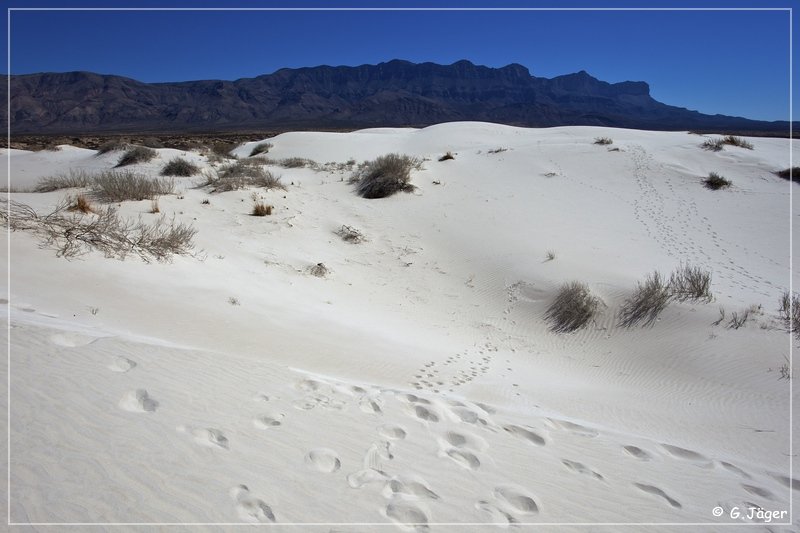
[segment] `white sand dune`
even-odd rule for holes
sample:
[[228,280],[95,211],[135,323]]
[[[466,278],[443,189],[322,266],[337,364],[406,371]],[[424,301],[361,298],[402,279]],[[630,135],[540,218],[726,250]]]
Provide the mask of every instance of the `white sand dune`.
[[[7,295],[10,330],[10,500],[12,522],[107,523],[318,523],[321,531],[374,531],[376,522],[411,531],[461,530],[452,524],[581,524],[558,530],[589,530],[589,524],[637,523],[633,530],[668,531],[671,524],[698,523],[701,531],[731,531],[722,524],[757,522],[747,508],[786,512],[800,484],[790,470],[790,382],[779,376],[793,340],[777,316],[778,297],[789,288],[790,188],[794,186],[771,173],[789,166],[789,140],[752,138],[753,151],[731,146],[718,153],[701,150],[703,137],[691,134],[580,127],[527,129],[480,123],[450,123],[422,129],[379,129],[348,133],[287,133],[271,139],[270,158],[304,157],[321,163],[368,160],[393,151],[429,159],[411,176],[416,192],[373,201],[357,197],[345,171],[275,168],[287,190],[255,191],[276,209],[270,217],[250,217],[252,189],[211,195],[198,177],[178,179],[179,194],[160,197],[161,213],[197,227],[197,254],[162,263],[108,259],[95,251],[68,261],[24,231],[2,236],[12,287]],[[672,302],[652,327],[621,328],[616,314],[637,283],[655,269],[667,274],[683,263],[712,271],[713,303]],[[29,189],[42,177],[74,169],[111,169],[119,155],[65,147],[55,152],[3,151],[2,168],[10,161],[12,188]],[[567,334],[551,333],[543,315],[563,281],[583,280],[602,301],[600,316],[586,328]],[[47,193],[13,193],[11,198],[45,212],[73,190]],[[204,156],[165,149],[151,162],[129,168],[155,175],[176,154],[208,167]],[[729,314],[753,307],[750,320],[738,330],[715,324],[721,306]],[[149,201],[121,203],[123,215],[155,221]],[[709,191],[701,182],[712,171],[734,182],[729,190]],[[359,229],[367,241],[352,245],[335,234],[343,224]],[[794,525],[765,525],[757,531],[797,531]],[[308,272],[321,261],[330,271],[321,279]],[[255,141],[234,150],[241,158],[249,155]],[[609,147],[592,143],[601,135],[614,139]],[[617,531],[620,526],[606,525],[592,531]],[[437,161],[448,150],[456,159]]]

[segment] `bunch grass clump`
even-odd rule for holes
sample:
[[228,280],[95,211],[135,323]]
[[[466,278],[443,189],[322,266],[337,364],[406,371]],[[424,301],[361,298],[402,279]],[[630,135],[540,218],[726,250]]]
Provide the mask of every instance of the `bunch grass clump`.
[[414,186],[410,184],[410,173],[413,167],[420,165],[418,160],[404,154],[391,153],[377,158],[368,162],[361,168],[357,170],[352,179],[356,184],[356,192],[364,198],[371,199],[384,198],[401,191],[410,192],[414,190]]
[[257,216],[261,217],[271,215],[272,213],[273,207],[263,202],[255,202],[253,208],[251,212],[252,216]]
[[794,333],[797,337],[800,337],[800,296],[796,293],[790,294],[790,291],[785,291],[782,295],[779,302],[779,316],[789,330]]
[[273,144],[268,142],[260,143],[253,147],[249,156],[251,157],[256,156],[260,154],[264,154],[268,153],[273,146]]
[[694,300],[711,301],[712,295],[710,291],[711,273],[700,268],[687,265],[682,265],[672,273],[668,284],[671,296],[679,301]]
[[251,187],[262,187],[267,189],[278,188],[283,189],[280,179],[267,170],[256,160],[243,159],[222,167],[216,175],[209,175],[207,184],[213,188],[213,192],[226,192]]
[[366,239],[361,231],[351,226],[347,225],[342,225],[340,229],[335,233],[345,241],[353,244],[357,244],[365,241]]
[[752,144],[744,139],[743,138],[731,135],[726,135],[728,136],[723,137],[722,142],[727,145],[735,146],[750,150],[754,148]]
[[639,282],[633,295],[625,301],[620,311],[620,325],[624,327],[629,328],[641,322],[645,327],[654,324],[660,314],[667,306],[672,296],[669,285],[665,282],[661,274],[656,271],[646,277],[645,282]]
[[594,139],[594,144],[601,145],[609,145],[613,143],[612,139],[608,137],[598,137]]
[[723,139],[718,138],[716,139],[708,139],[704,141],[700,146],[705,150],[717,152],[722,150],[725,144]]
[[793,181],[800,182],[800,167],[791,167],[774,173],[784,179]]
[[127,149],[125,153],[120,158],[120,159],[115,167],[120,167],[148,162],[156,157],[157,153],[154,149],[142,146],[134,146]]
[[168,162],[161,170],[161,176],[187,177],[192,176],[199,172],[199,167],[183,158],[177,157]]
[[560,333],[574,331],[583,327],[595,316],[599,303],[599,299],[593,296],[585,283],[575,281],[563,285],[559,290],[556,298],[546,311],[545,317],[550,323],[551,330]]
[[72,188],[85,188],[90,186],[92,182],[92,177],[88,172],[81,170],[70,169],[68,173],[42,178],[36,185],[33,190],[40,193],[56,191],[57,190]]
[[142,174],[126,171],[104,171],[93,178],[91,186],[95,194],[103,200],[111,202],[119,202],[131,200],[137,201],[142,200],[151,200],[160,195],[170,194],[174,193],[174,183],[172,179],[150,178]]
[[455,158],[453,154],[449,151],[438,159],[438,161],[441,162],[449,160],[454,160]]
[[708,176],[703,182],[706,188],[713,190],[717,190],[729,188],[733,183],[715,172],[711,172]]

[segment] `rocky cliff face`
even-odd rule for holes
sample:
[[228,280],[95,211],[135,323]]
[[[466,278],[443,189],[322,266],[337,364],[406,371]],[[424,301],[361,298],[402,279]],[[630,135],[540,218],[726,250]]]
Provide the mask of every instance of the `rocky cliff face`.
[[[524,126],[599,125],[662,130],[695,129],[743,130],[777,132],[788,130],[788,123],[752,121],[736,117],[706,115],[656,102],[649,94],[649,86],[643,82],[605,83],[583,71],[550,79],[532,76],[523,65],[513,64],[500,68],[489,68],[462,61],[447,65],[396,60],[376,65],[283,69],[268,75],[232,81],[209,80],[188,82],[147,84],[123,77],[82,72],[52,73],[11,76],[11,133],[35,133],[160,132],[303,128],[357,128],[377,126],[420,126],[456,120],[478,120]],[[2,98],[6,99],[4,81]],[[6,119],[6,109],[0,113]]]

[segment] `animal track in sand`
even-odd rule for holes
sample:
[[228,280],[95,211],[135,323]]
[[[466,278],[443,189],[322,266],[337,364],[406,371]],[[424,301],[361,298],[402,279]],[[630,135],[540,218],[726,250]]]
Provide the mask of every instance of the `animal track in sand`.
[[749,493],[760,497],[769,500],[774,500],[775,498],[773,493],[767,489],[753,485],[745,484],[740,485]]
[[487,449],[488,447],[487,443],[481,438],[476,435],[453,431],[445,432],[439,442],[442,448],[447,448],[452,447],[460,449],[475,450],[481,451]]
[[421,508],[411,503],[398,500],[393,500],[385,507],[385,515],[403,529],[407,531],[427,531],[429,518],[425,511]]
[[280,426],[285,415],[282,413],[272,413],[257,416],[253,419],[253,423],[256,428],[261,429],[268,429]]
[[158,402],[151,398],[145,389],[136,389],[125,394],[119,403],[119,407],[124,410],[131,412],[154,412],[158,407]]
[[383,437],[390,440],[403,440],[407,436],[407,432],[402,426],[393,424],[384,424],[378,428],[378,434]]
[[800,491],[800,480],[794,479],[781,474],[771,473],[769,474],[777,481],[786,487],[791,489]]
[[206,447],[228,449],[229,447],[229,442],[227,438],[221,430],[213,428],[196,428],[180,426],[176,429],[183,433],[188,433],[196,444]]
[[137,363],[131,360],[121,356],[115,356],[112,361],[107,368],[115,372],[124,373],[129,371],[136,367]]
[[398,498],[415,500],[422,499],[439,499],[438,495],[428,487],[426,482],[422,478],[416,477],[394,477],[385,483],[382,493],[388,499]]
[[422,405],[413,405],[411,412],[412,416],[419,420],[427,422],[432,422],[434,423],[439,422],[440,418],[431,408],[426,407]]
[[640,490],[646,493],[658,496],[665,499],[673,508],[681,509],[682,505],[676,500],[667,495],[663,490],[655,486],[647,484],[635,483],[633,484]]
[[497,486],[493,491],[493,495],[500,505],[515,514],[522,515],[538,514],[539,508],[534,498],[524,490],[518,487],[512,486]]
[[489,523],[497,525],[500,527],[505,527],[518,521],[510,514],[501,509],[496,505],[484,500],[476,502],[475,508],[485,512],[490,515]]
[[565,459],[562,459],[562,464],[570,470],[580,474],[588,475],[602,481],[604,479],[602,475],[581,463]]
[[546,443],[545,439],[533,431],[516,425],[506,425],[502,428],[516,437],[524,439],[533,444],[544,446]]
[[585,437],[592,438],[596,437],[599,433],[597,430],[575,423],[563,420],[548,418],[547,421],[551,428],[558,430],[569,432],[573,434]]
[[362,488],[364,485],[379,482],[384,482],[388,477],[388,475],[382,471],[370,468],[366,468],[353,473],[352,473],[347,476],[347,480],[348,484],[351,488],[358,489]]
[[69,347],[82,347],[94,343],[99,337],[93,337],[73,332],[64,332],[51,335],[49,338],[50,342],[58,346]]
[[746,479],[750,479],[752,477],[741,469],[734,465],[730,463],[724,461],[720,461],[720,465],[727,470],[740,476]]
[[477,456],[473,453],[463,449],[451,448],[442,452],[448,457],[461,467],[470,470],[474,470],[480,467],[481,463]]
[[363,412],[367,413],[382,414],[382,407],[385,402],[381,399],[376,397],[374,398],[364,396],[359,401],[359,407]]
[[341,466],[341,463],[339,458],[335,451],[327,448],[317,448],[308,452],[305,457],[306,464],[319,471],[325,473],[332,473],[338,471]]
[[622,447],[627,454],[632,456],[640,460],[645,461],[649,461],[652,457],[649,453],[645,451],[638,447],[631,445],[627,445]]
[[690,461],[702,467],[711,467],[712,465],[711,461],[700,453],[694,451],[679,447],[662,443],[661,446],[672,456],[682,460]]
[[230,494],[236,503],[236,509],[238,514],[242,520],[255,523],[266,523],[275,522],[275,516],[270,506],[266,504],[263,500],[256,498],[250,496],[250,491],[246,485],[240,485],[230,490]]

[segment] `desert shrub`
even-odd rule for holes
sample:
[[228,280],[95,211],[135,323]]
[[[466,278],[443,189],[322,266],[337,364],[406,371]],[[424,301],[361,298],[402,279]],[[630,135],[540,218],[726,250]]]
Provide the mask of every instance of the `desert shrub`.
[[309,268],[309,272],[312,276],[323,278],[321,277],[326,277],[330,270],[322,263],[318,263]]
[[180,157],[176,157],[168,162],[161,171],[161,176],[168,176],[187,177],[195,175],[199,170],[198,166]]
[[553,261],[556,257],[555,251],[551,250],[549,250],[546,252],[545,261]]
[[357,244],[362,242],[366,240],[362,232],[357,229],[347,225],[342,225],[342,227],[335,233],[339,236],[345,241],[350,243]]
[[91,203],[86,196],[82,195],[78,195],[68,209],[68,210],[73,211],[78,211],[82,213],[86,214],[94,212],[94,208],[92,207]]
[[703,182],[706,188],[713,190],[717,190],[730,187],[732,184],[732,182],[712,171],[708,176]]
[[787,328],[800,338],[800,296],[796,293],[790,294],[789,291],[785,291],[780,298],[779,313],[781,320],[785,323]]
[[104,143],[99,146],[96,155],[101,155],[109,152],[116,151],[126,150],[130,148],[130,144],[127,142],[120,139],[114,139],[116,140],[111,140]]
[[487,154],[495,154],[504,152],[508,150],[508,149],[503,147],[499,147],[499,148],[488,150]]
[[29,206],[15,202],[10,203],[9,212],[0,212],[0,219],[5,219],[12,231],[28,231],[40,237],[43,246],[54,248],[58,257],[73,258],[94,249],[100,251],[107,257],[122,259],[131,254],[136,255],[146,262],[153,260],[165,261],[175,254],[187,254],[191,252],[196,231],[192,226],[161,217],[153,224],[146,224],[141,221],[122,218],[114,207],[110,206],[97,211],[95,216],[87,217],[66,214],[70,205],[70,198],[45,215],[40,215]]
[[656,271],[646,277],[644,283],[639,282],[633,295],[625,301],[620,311],[620,325],[628,328],[642,322],[644,326],[652,325],[670,301],[671,293],[669,285],[665,283],[660,273]]
[[312,160],[306,158],[296,157],[290,157],[292,158],[287,158],[277,161],[278,165],[285,168],[303,168],[307,167],[310,168],[315,169],[319,168],[319,164]]
[[449,150],[447,153],[442,156],[437,160],[440,162],[449,160],[453,160],[455,159],[453,155]]
[[156,157],[157,153],[154,149],[141,146],[133,146],[127,150],[121,157],[116,166],[117,167],[127,166],[133,164],[145,163]]
[[711,301],[712,297],[710,291],[711,273],[703,270],[698,267],[694,267],[687,265],[682,265],[672,273],[669,282],[669,288],[671,296],[679,301],[692,300],[698,300]]
[[207,184],[213,188],[213,192],[224,192],[242,189],[250,186],[268,188],[285,188],[280,182],[280,178],[275,176],[270,172],[266,170],[259,164],[251,162],[254,160],[241,160],[234,163],[222,167],[216,175],[209,175]]
[[753,145],[749,142],[742,138],[731,135],[726,135],[722,140],[723,144],[728,145],[735,146],[751,150],[753,150]]
[[708,139],[701,144],[701,147],[706,150],[711,151],[717,152],[722,150],[725,144],[723,139],[718,138],[716,139]]
[[92,182],[92,188],[98,197],[106,201],[115,202],[130,200],[151,200],[159,195],[170,194],[174,193],[174,182],[170,179],[149,178],[145,175],[126,171],[105,171],[95,176]]
[[39,192],[41,193],[70,188],[84,188],[90,186],[92,179],[91,175],[85,171],[72,169],[66,174],[61,174],[54,176],[46,177],[41,179],[34,188],[34,192]]
[[746,324],[746,323],[749,318],[750,312],[749,308],[745,310],[731,313],[731,319],[728,324],[728,329],[738,329]]
[[357,170],[355,175],[356,191],[360,196],[370,199],[383,198],[390,196],[400,191],[409,192],[414,190],[414,186],[410,184],[410,171],[418,162],[415,158],[405,155],[393,153],[379,157],[367,163],[362,169]]
[[584,327],[595,315],[600,301],[591,294],[587,285],[580,282],[572,282],[563,285],[559,290],[556,298],[546,311],[545,317],[550,323],[551,330],[558,332],[570,332]]
[[776,175],[784,179],[800,182],[800,167],[792,167],[774,173],[777,174]]
[[608,137],[598,137],[594,139],[594,144],[601,145],[609,145],[613,143],[612,139]]
[[251,157],[261,154],[265,154],[269,152],[269,150],[273,147],[272,143],[264,142],[256,145],[251,151],[250,156]]
[[263,202],[255,202],[251,214],[254,216],[260,216],[258,217],[264,216],[271,215],[273,207]]

